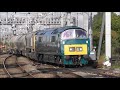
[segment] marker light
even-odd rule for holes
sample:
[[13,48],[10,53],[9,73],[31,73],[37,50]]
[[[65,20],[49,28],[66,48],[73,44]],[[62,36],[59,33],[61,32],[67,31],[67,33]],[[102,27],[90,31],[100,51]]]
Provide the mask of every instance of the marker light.
[[74,52],[75,51],[75,47],[70,47],[69,50],[70,52]]
[[81,47],[76,47],[76,51],[79,51],[77,52],[82,51],[83,51],[83,48]]

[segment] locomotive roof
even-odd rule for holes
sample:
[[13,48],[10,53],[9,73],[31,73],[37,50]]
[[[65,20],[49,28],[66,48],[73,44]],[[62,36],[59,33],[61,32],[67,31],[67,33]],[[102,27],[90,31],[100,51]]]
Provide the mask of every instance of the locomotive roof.
[[54,28],[48,28],[41,30],[36,31],[36,35],[40,35],[49,34],[55,34],[60,33],[66,30],[71,29],[81,29],[85,31],[87,31],[85,29],[75,26],[64,26],[66,27]]
[[38,30],[36,33],[36,35],[42,35],[46,33],[46,32],[50,32],[56,29],[57,28],[46,28],[42,30]]
[[65,27],[61,27],[56,30],[56,32],[57,30],[59,34],[60,33],[66,30],[71,29],[81,29],[85,31],[87,31],[82,28],[75,26],[67,26]]

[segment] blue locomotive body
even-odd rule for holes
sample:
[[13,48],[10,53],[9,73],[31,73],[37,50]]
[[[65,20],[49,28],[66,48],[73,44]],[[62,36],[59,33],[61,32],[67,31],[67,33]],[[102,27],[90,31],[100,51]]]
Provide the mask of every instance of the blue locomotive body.
[[[86,57],[91,57],[90,44],[90,41],[88,37],[87,38],[87,34],[86,30],[83,29],[79,27],[75,26],[65,26],[67,27],[55,28],[40,30],[23,36],[24,40],[23,41],[18,43],[18,44],[24,43],[25,44],[21,45],[25,47],[21,47],[19,44],[18,51],[22,53],[19,53],[26,56],[32,59],[39,60],[41,62],[48,62],[65,65],[84,65],[88,64],[88,61]],[[96,57],[95,53],[91,54],[93,55],[95,59]],[[91,60],[96,61],[96,59],[93,60],[92,57]],[[19,48],[22,48],[21,51]],[[22,40],[18,40],[16,41],[20,41]]]

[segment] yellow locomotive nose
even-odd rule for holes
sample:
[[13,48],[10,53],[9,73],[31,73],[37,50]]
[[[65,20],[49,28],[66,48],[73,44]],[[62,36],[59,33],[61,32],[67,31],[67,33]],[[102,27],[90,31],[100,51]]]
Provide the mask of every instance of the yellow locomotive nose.
[[88,53],[87,44],[83,44],[77,45],[79,44],[75,44],[73,45],[64,45],[64,55],[86,55]]

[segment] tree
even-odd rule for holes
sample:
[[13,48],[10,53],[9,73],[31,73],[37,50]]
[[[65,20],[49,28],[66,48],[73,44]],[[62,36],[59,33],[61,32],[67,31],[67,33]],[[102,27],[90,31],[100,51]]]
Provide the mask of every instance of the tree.
[[114,13],[112,13],[112,54],[116,54],[119,53],[120,51],[118,52],[118,51],[120,47],[119,48],[120,44],[120,16]]
[[112,25],[111,24],[112,28],[111,26],[112,30],[116,31],[120,31],[120,16],[116,15],[118,14],[112,13],[111,17],[112,17],[111,21],[113,22],[111,23]]
[[[94,46],[97,46],[97,49],[98,49],[98,44],[99,44],[100,31],[101,32],[102,18],[103,17],[103,12],[99,12],[93,17],[93,25],[92,26],[94,27],[92,29],[93,29],[93,44],[94,44]],[[103,43],[101,48],[101,53],[104,54],[105,51],[104,51],[105,49],[104,49],[104,42],[105,42],[105,39],[103,34],[103,41],[102,42]],[[97,50],[97,51],[99,51]]]
[[[115,13],[112,12],[111,17],[111,30],[112,28],[111,35],[112,49],[112,54],[116,54],[116,49],[119,48],[120,44],[120,16]],[[103,13],[101,12],[97,13],[93,18],[93,29],[92,27],[93,31],[93,44],[97,46],[98,46],[99,41],[100,33],[102,22],[102,17]],[[105,33],[104,31],[103,41],[102,42],[102,46],[101,53],[104,54],[105,52]]]

